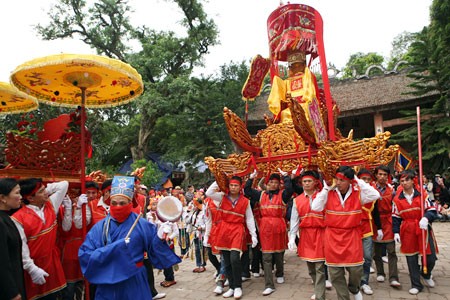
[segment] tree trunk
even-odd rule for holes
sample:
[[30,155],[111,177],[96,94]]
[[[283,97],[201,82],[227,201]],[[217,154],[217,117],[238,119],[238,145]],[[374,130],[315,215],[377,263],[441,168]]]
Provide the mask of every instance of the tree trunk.
[[146,155],[149,150],[148,148],[150,137],[156,123],[156,118],[148,115],[144,112],[142,112],[142,116],[140,124],[138,139],[138,145],[131,146],[131,150],[133,161],[136,161],[141,159],[145,159]]

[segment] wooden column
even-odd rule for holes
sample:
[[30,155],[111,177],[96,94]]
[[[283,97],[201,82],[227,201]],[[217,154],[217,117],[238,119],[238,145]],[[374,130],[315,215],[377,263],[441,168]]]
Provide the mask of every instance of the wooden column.
[[379,133],[380,133],[384,132],[383,121],[383,117],[381,113],[380,112],[376,112],[374,115],[374,121],[375,135]]

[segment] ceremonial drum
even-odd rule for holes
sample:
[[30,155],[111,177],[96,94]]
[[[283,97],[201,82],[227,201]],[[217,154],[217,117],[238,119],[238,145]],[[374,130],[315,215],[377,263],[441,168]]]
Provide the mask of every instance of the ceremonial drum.
[[159,219],[163,222],[169,221],[170,222],[175,222],[179,220],[181,216],[183,211],[183,207],[181,201],[177,198],[173,196],[165,196],[159,200],[157,204],[156,213]]

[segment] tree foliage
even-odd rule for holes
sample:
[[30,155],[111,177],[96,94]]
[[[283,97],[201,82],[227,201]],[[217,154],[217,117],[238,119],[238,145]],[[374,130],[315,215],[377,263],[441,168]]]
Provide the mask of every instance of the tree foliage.
[[[373,52],[365,54],[360,52],[352,54],[349,59],[343,71],[343,78],[351,78],[357,75],[361,75],[365,73],[368,67],[372,65],[381,65],[384,61],[383,56]],[[378,74],[381,72],[376,68],[372,74]]]
[[141,183],[149,187],[157,186],[161,181],[164,175],[163,174],[159,169],[156,163],[144,159],[136,161],[131,165],[132,170],[134,170],[138,168],[145,167],[145,171],[143,175],[140,179]]
[[[429,26],[424,28],[421,32],[416,34],[416,39],[411,45],[408,54],[412,68],[408,76],[414,79],[414,83],[410,85],[415,89],[411,94],[421,97],[430,97],[434,95],[437,99],[431,108],[422,110],[421,115],[430,114],[434,117],[428,120],[422,121],[421,127],[422,143],[422,148],[424,164],[432,171],[442,171],[450,166],[450,107],[449,103],[450,67],[450,58],[449,54],[450,44],[450,2],[447,0],[434,0],[430,10],[431,22]],[[417,150],[417,130],[414,126],[393,136],[392,140],[413,145]],[[412,115],[416,112],[409,112],[408,115]]]
[[[416,38],[416,34],[409,32],[404,31],[395,37],[392,43],[392,49],[391,49],[389,61],[387,65],[387,70],[393,70],[397,63],[401,61],[405,61],[410,62],[409,54],[409,50],[411,45]],[[404,65],[396,70],[400,70],[408,66]]]

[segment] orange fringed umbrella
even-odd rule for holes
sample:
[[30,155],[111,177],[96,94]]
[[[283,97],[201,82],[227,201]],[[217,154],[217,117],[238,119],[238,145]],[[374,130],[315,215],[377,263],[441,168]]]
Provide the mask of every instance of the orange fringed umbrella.
[[8,83],[0,82],[0,114],[6,114],[25,113],[34,110],[38,108],[38,104],[37,100],[33,97],[27,94],[22,92],[13,86]]

